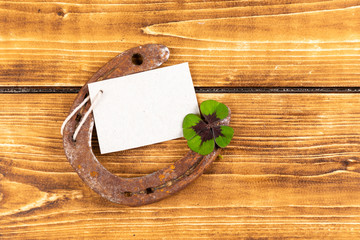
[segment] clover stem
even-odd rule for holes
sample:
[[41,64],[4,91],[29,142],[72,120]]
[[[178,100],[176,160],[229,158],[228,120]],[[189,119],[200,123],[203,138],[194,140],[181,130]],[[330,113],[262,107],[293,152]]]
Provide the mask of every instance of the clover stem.
[[207,123],[206,127],[207,129],[211,129],[212,128],[220,125],[220,121],[220,120],[213,123]]

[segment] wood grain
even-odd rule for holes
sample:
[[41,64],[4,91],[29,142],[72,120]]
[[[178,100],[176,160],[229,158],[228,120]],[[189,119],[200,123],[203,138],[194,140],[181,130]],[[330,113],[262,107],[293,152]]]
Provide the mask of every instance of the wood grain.
[[[256,239],[347,239],[360,237],[360,184],[360,150],[359,130],[360,126],[360,95],[356,94],[198,94],[198,100],[215,99],[227,104],[232,110],[232,124],[236,134],[230,146],[224,150],[222,155],[205,174],[183,191],[161,202],[137,208],[125,207],[110,203],[87,188],[72,169],[64,156],[59,129],[75,96],[74,94],[1,94],[0,99],[0,136],[0,239],[7,239],[112,238],[123,239],[197,238]],[[183,155],[187,150],[185,140],[179,139],[155,145],[108,155],[99,156],[98,147],[94,146],[100,161],[112,172],[121,176],[133,177],[153,172]]]
[[115,0],[110,2],[101,0],[93,1],[51,1],[26,0],[22,1],[0,1],[0,68],[0,86],[82,86],[95,71],[120,52],[132,47],[147,43],[162,43],[170,48],[171,56],[166,66],[189,61],[195,86],[239,87],[331,87],[335,86],[348,87],[360,87],[359,55],[360,51],[359,33],[360,14],[360,0],[301,0],[191,1]]
[[[65,158],[59,129],[76,94],[0,94],[0,239],[201,239],[360,239],[360,150],[360,94],[223,94],[198,94],[199,101],[213,99],[226,103],[231,109],[235,137],[223,153],[201,177],[183,191],[161,202],[137,208],[120,206],[106,201],[88,188],[80,179]],[[168,46],[171,52],[170,59],[165,66],[189,62],[195,86],[234,89],[242,87],[255,91],[266,87],[308,89],[312,87],[322,90],[338,86],[345,91],[349,87],[360,87],[360,0],[210,0],[172,0],[168,1],[150,0],[62,0],[24,0],[18,1],[0,0],[0,86],[11,90],[15,87],[35,87],[50,92],[80,87],[102,66],[119,53],[129,48],[148,43],[160,43]],[[94,137],[94,150],[101,163],[114,174],[126,177],[136,177],[156,171],[183,156],[188,150],[185,140],[181,139],[113,154],[101,155]]]

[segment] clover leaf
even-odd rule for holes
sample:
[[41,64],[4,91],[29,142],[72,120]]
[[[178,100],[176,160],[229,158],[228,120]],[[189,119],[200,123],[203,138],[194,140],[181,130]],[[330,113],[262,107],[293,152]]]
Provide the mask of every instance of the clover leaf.
[[200,108],[201,114],[203,118],[199,116],[194,114],[190,114],[186,115],[183,121],[183,133],[184,137],[188,140],[188,145],[190,149],[202,155],[206,155],[210,153],[215,149],[215,145],[222,148],[226,147],[230,142],[233,136],[234,132],[233,128],[223,125],[222,124],[221,120],[225,119],[229,114],[229,110],[227,106],[214,100],[208,100],[201,103]]

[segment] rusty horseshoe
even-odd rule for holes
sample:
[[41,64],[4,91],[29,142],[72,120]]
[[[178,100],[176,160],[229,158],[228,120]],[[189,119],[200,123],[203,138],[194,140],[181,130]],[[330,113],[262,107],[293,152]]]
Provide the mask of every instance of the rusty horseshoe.
[[[152,203],[165,198],[175,193],[184,188],[202,174],[202,173],[216,158],[222,149],[217,148],[210,154],[203,156],[190,150],[184,157],[165,168],[144,176],[132,178],[125,178],[119,177],[109,172],[97,159],[92,150],[91,143],[94,121],[92,113],[82,127],[75,142],[72,138],[74,131],[82,116],[82,113],[89,109],[90,104],[88,102],[78,114],[71,118],[66,125],[64,130],[63,141],[65,153],[70,163],[84,182],[92,189],[103,197],[112,202],[130,206],[139,206]],[[100,80],[122,76],[152,69],[158,67],[167,60],[169,56],[169,52],[168,48],[162,45],[154,44],[148,44],[127,50],[118,55],[95,73],[87,83],[80,90],[70,110],[70,112],[78,106],[88,94],[88,84]],[[230,113],[227,118],[222,120],[222,124],[228,125],[230,121]]]

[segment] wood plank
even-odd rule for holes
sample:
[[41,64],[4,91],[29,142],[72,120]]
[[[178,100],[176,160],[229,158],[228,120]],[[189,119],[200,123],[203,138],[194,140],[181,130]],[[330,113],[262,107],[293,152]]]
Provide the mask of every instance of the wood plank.
[[[317,239],[321,238],[346,239],[360,237],[360,212],[359,201],[360,191],[359,156],[360,94],[198,94],[199,101],[214,99],[224,102],[232,109],[232,124],[236,134],[231,144],[205,174],[187,188],[174,196],[157,203],[137,208],[125,207],[110,203],[88,189],[72,169],[64,156],[59,129],[75,96],[74,94],[1,94],[0,99],[0,133],[1,137],[0,145],[0,239],[16,239],[99,238],[103,239],[116,238],[124,239],[136,237],[142,239],[157,239],[166,237],[183,238],[276,239]],[[174,161],[188,151],[183,138],[155,145],[108,155],[99,156],[98,147],[94,147],[100,160],[111,172],[123,176],[137,176],[150,173]]]
[[137,1],[129,0],[125,1],[115,0],[110,2],[101,0],[85,1],[25,1],[0,1],[0,86],[82,86],[93,73],[121,51],[146,43],[162,43],[170,48],[171,56],[166,66],[189,61],[195,86],[256,87],[347,86],[360,87],[359,57],[360,47],[358,26],[360,21],[360,0],[303,0],[197,1],[161,1],[145,0]]

